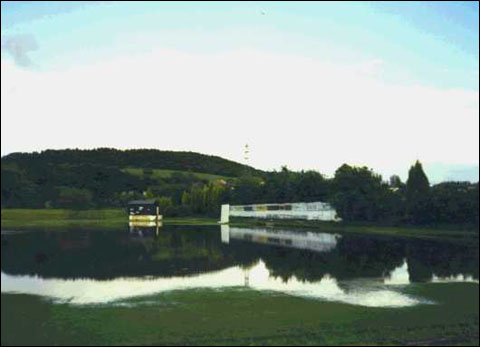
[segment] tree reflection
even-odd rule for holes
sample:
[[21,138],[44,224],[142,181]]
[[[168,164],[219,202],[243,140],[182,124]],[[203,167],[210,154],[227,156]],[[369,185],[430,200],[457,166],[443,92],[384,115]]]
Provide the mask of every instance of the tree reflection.
[[[59,278],[70,279],[79,278],[110,279],[120,277],[132,277],[151,276],[164,277],[189,275],[214,271],[238,265],[247,268],[262,259],[272,275],[286,281],[293,276],[302,281],[318,281],[328,275],[340,281],[362,278],[385,278],[406,259],[411,283],[429,281],[434,277],[471,276],[478,280],[478,245],[458,245],[447,243],[352,235],[344,235],[338,239],[335,246],[321,251],[289,247],[287,239],[284,245],[265,244],[231,238],[229,244],[222,243],[219,231],[210,227],[170,227],[157,233],[146,231],[131,233],[127,230],[105,231],[94,231],[34,232],[2,234],[1,271],[13,275],[36,275],[46,278]],[[302,232],[289,231],[294,234]]]

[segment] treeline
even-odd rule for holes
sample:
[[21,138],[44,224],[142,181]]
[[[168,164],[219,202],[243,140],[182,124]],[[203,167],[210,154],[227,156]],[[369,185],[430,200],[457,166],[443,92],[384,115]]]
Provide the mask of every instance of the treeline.
[[[397,176],[393,176],[387,181],[367,167],[356,167],[345,164],[337,169],[333,178],[328,179],[316,171],[291,171],[284,167],[279,171],[264,172],[221,159],[219,166],[215,167],[217,158],[211,162],[212,166],[207,170],[202,166],[195,166],[186,159],[183,152],[175,160],[179,166],[185,159],[184,167],[216,174],[225,174],[231,167],[235,167],[236,176],[211,182],[190,172],[178,172],[166,177],[152,177],[152,167],[157,168],[162,164],[145,161],[144,153],[177,153],[145,150],[136,151],[142,160],[134,158],[133,151],[119,151],[107,149],[90,151],[48,151],[37,154],[13,154],[2,158],[1,203],[3,208],[79,208],[124,207],[130,200],[148,198],[158,199],[164,216],[218,215],[222,203],[237,204],[327,201],[334,206],[340,218],[349,222],[368,222],[394,224],[429,225],[448,224],[478,225],[479,197],[478,183],[460,182],[445,182],[431,186],[419,162],[414,164],[405,183]],[[122,170],[127,163],[131,167],[145,168],[142,175],[136,176]],[[110,157],[114,155],[132,157],[130,161],[114,160]],[[192,158],[199,156],[208,162],[210,157],[189,152]],[[163,168],[180,168],[166,163]]]
[[446,225],[450,224],[479,226],[479,183],[459,182],[445,182],[431,186],[421,164],[418,160],[410,169],[407,181],[404,184],[398,176],[392,176],[388,182],[383,181],[381,176],[366,167],[353,167],[345,164],[337,169],[332,179],[327,179],[319,173],[314,171],[293,172],[284,167],[281,171],[265,173],[262,177],[244,176],[239,178],[230,186],[207,185],[193,187],[182,195],[181,206],[188,211],[199,214],[218,215],[221,203],[239,204],[324,201],[329,202],[334,206],[340,218],[349,222],[368,222],[389,224],[434,225]]
[[265,179],[260,181],[253,177],[245,177],[238,180],[230,193],[230,201],[235,204],[275,202],[298,202],[321,201],[330,202],[335,208],[339,217],[348,222],[370,222],[392,224],[433,225],[446,224],[479,225],[479,183],[461,182],[445,182],[431,186],[421,164],[418,160],[410,169],[407,182],[403,183],[396,174],[387,181],[367,167],[356,167],[345,164],[337,169],[332,179],[326,179],[316,171],[292,172],[285,167],[279,172],[271,172],[264,175]]
[[152,177],[148,169],[144,170],[144,174],[140,177],[126,173],[119,168],[89,164],[79,164],[75,165],[64,164],[47,168],[38,167],[34,170],[19,169],[15,167],[2,165],[1,172],[1,202],[2,208],[83,208],[124,207],[131,200],[164,197],[163,201],[168,198],[173,206],[181,205],[182,194],[194,187],[202,187],[208,183],[207,179],[202,179],[192,173],[177,172],[161,179]]

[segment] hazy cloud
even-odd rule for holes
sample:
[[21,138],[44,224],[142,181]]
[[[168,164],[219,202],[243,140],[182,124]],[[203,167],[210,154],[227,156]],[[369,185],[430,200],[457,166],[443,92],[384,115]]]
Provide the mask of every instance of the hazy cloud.
[[[262,169],[278,168],[285,163],[292,169],[312,168],[331,175],[343,162],[368,165],[388,177],[391,173],[406,174],[410,165],[418,158],[423,162],[478,163],[479,114],[479,91],[404,85],[389,85],[370,73],[355,66],[334,65],[319,60],[292,56],[282,56],[255,51],[240,51],[211,55],[190,54],[169,49],[160,49],[147,55],[116,59],[62,71],[33,71],[22,69],[12,63],[2,60],[2,153],[71,147],[87,148],[107,146],[122,148],[154,148],[174,150],[192,150],[241,161],[243,146],[248,142],[251,148],[251,164]],[[13,86],[18,91],[7,96],[4,91]],[[378,59],[365,65],[383,65]],[[18,136],[17,129],[22,129],[22,136]]]
[[1,49],[9,53],[13,58],[15,63],[20,66],[24,67],[28,67],[33,65],[33,61],[29,58],[28,53],[38,49],[38,45],[36,40],[34,36],[30,34],[24,34],[22,35],[18,35],[12,36],[2,37],[1,42]]

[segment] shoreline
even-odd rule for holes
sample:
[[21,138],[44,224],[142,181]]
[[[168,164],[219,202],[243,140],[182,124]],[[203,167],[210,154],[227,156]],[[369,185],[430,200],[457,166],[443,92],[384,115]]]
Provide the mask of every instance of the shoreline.
[[[361,223],[341,223],[297,220],[280,220],[270,221],[257,219],[233,218],[228,225],[232,227],[289,228],[320,232],[365,234],[381,236],[416,238],[435,240],[445,240],[455,242],[469,242],[474,241],[478,242],[479,232],[475,227],[459,226],[422,227],[414,226],[392,226]],[[115,229],[128,227],[128,220],[126,210],[120,209],[66,210],[68,209],[1,209],[1,229],[7,229],[14,228],[19,230],[71,228],[94,229]],[[163,219],[163,225],[194,226],[219,226],[217,218],[205,217],[172,217]]]

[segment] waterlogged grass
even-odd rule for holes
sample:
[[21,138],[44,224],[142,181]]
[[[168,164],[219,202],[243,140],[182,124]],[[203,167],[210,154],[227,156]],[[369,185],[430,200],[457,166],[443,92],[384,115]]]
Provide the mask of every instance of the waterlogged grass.
[[478,323],[479,288],[477,284],[456,283],[452,284],[426,284],[416,285],[409,289],[413,295],[418,295],[434,301],[435,305],[421,305],[400,309],[370,308],[262,292],[239,288],[234,288],[223,291],[207,290],[176,291],[145,297],[139,297],[111,304],[77,306],[64,303],[53,303],[39,297],[16,294],[2,294],[1,345],[224,345],[455,345],[478,345]]

